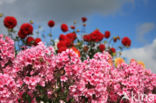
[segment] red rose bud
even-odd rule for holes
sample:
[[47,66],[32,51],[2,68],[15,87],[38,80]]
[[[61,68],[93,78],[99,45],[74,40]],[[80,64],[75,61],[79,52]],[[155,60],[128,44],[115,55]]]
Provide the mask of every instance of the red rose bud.
[[106,31],[104,36],[106,36],[104,37],[108,39],[110,36],[110,31]]
[[86,17],[82,17],[81,19],[83,23],[87,21],[87,18]]
[[101,52],[103,52],[105,49],[105,45],[104,44],[100,44],[99,47],[98,47]]
[[32,37],[28,37],[26,41],[26,44],[30,46],[34,43],[34,38]]
[[80,30],[78,28],[76,32],[80,32]]
[[40,41],[41,43],[41,39],[40,38],[36,38],[35,41],[35,45],[37,45]]
[[67,32],[68,30],[68,26],[66,24],[62,24],[61,26],[61,30],[64,32]]
[[22,39],[24,39],[27,35],[22,34],[21,29],[18,33],[18,36]]
[[75,28],[75,26],[71,25],[70,28],[74,30]]
[[128,47],[131,46],[131,41],[128,37],[124,37],[122,40],[122,43],[123,45]]
[[113,37],[113,41],[116,42],[118,41],[116,40],[120,40],[120,37],[118,35],[117,37]]
[[17,22],[16,18],[11,16],[8,16],[4,18],[4,26],[9,29],[13,29],[17,24]]
[[76,20],[74,20],[73,24],[76,24]]
[[28,35],[33,33],[33,29],[32,25],[28,23],[24,23],[23,25],[22,23],[20,30],[23,36],[24,35]]
[[113,37],[113,41],[116,42],[117,42],[118,38],[117,40],[117,37]]
[[86,27],[86,24],[83,24],[84,27]]
[[51,20],[48,22],[48,26],[51,28],[54,27],[55,23],[53,20]]
[[112,53],[116,53],[116,49],[115,48],[111,48],[110,50]]
[[119,40],[120,40],[120,37],[119,36],[115,37]]

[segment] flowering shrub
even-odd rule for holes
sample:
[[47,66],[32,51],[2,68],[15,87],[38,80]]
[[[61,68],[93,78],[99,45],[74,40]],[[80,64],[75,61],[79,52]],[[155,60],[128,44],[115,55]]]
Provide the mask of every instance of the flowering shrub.
[[[0,35],[0,97],[0,103],[37,103],[41,102],[48,103],[103,103],[141,103],[143,102],[148,103],[152,103],[156,102],[154,98],[156,98],[156,75],[149,70],[145,69],[144,64],[133,59],[128,65],[121,57],[116,58],[117,53],[117,49],[109,44],[113,40],[114,43],[121,39],[119,36],[111,38],[109,43],[107,42],[102,43],[104,39],[109,39],[111,35],[110,31],[106,31],[104,34],[97,29],[90,33],[82,36],[84,38],[80,39],[76,34],[80,31],[76,31],[75,23],[71,26],[72,32],[68,32],[68,25],[64,24],[61,25],[61,29],[63,32],[67,32],[67,34],[60,34],[58,43],[52,41],[54,46],[47,46],[42,42],[41,38],[34,38],[32,34],[33,34],[33,26],[29,23],[23,23],[19,31],[17,38],[13,38],[5,37],[5,40],[3,36],[4,35]],[[124,37],[121,42],[123,46],[127,47],[131,46],[131,41],[128,37]],[[81,17],[84,29],[86,27],[87,17]],[[54,27],[55,23],[52,19],[47,23],[50,28]],[[7,27],[11,37],[14,30],[14,26],[10,28]],[[22,45],[14,45],[20,41],[22,41]],[[25,46],[21,49],[15,49],[19,46]],[[140,97],[140,93],[141,94],[145,95]],[[121,46],[120,49],[124,49]],[[151,99],[147,99],[148,96]]]
[[0,102],[3,103],[9,103],[18,102],[19,94],[18,88],[16,82],[15,84],[15,80],[10,76],[9,75],[0,73],[0,80],[1,78],[0,85]]
[[[9,96],[5,96],[1,101],[5,100],[6,101],[14,101],[23,102],[25,101],[30,102],[48,101],[55,102],[59,102],[60,99],[66,102],[73,102],[71,101],[80,102],[78,101],[85,102],[98,103],[117,102],[121,101],[125,92],[130,98],[132,90],[137,96],[137,93],[141,93],[150,94],[154,93],[156,85],[156,75],[145,69],[139,64],[135,61],[133,61],[129,64],[123,63],[119,65],[115,68],[112,64],[112,59],[111,55],[107,52],[100,53],[96,53],[92,59],[88,59],[83,62],[76,53],[72,49],[68,49],[61,53],[55,54],[53,47],[45,47],[43,43],[39,43],[39,45],[19,52],[16,57],[16,58],[12,60],[12,64],[10,68],[8,67],[2,69],[1,79],[3,82],[3,79],[10,80],[11,84],[10,85],[7,83],[8,86],[14,86],[12,87],[6,87]],[[4,89],[4,84],[1,83],[2,90]],[[4,96],[3,91],[2,91],[0,96]],[[13,99],[11,95],[15,95]],[[15,88],[13,89],[9,90],[10,88]],[[12,94],[10,93],[15,92]]]
[[0,35],[0,70],[2,71],[3,68],[5,68],[10,65],[13,60],[15,57],[14,45],[14,41],[8,37],[5,37],[5,41],[3,38],[3,35]]

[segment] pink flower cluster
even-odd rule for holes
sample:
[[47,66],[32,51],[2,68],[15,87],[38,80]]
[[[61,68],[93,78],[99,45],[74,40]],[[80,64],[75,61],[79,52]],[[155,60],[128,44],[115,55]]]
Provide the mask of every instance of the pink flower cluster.
[[[119,66],[116,68],[112,67],[108,62],[109,57],[107,53],[103,53],[103,54],[98,53],[96,54],[95,54],[94,58],[89,60],[84,61],[85,65],[84,71],[82,73],[80,78],[78,78],[74,85],[70,86],[71,95],[74,97],[77,102],[80,101],[86,102],[84,101],[86,100],[92,103],[114,103],[118,102],[127,103],[139,103],[137,102],[142,103],[144,100],[149,103],[155,103],[152,101],[147,101],[145,95],[148,95],[153,93],[153,91],[156,87],[156,74],[151,73],[151,71],[145,69],[136,62],[135,61],[130,63],[129,65],[124,63]],[[139,101],[139,94],[144,95],[143,99]],[[130,98],[128,99],[122,99],[125,95]],[[132,96],[136,96],[135,97],[134,101]]]
[[109,86],[110,78],[109,71],[112,67],[111,66],[108,62],[108,59],[110,59],[110,57],[108,53],[102,53],[104,54],[97,53],[94,57],[93,59],[89,59],[83,62],[84,67],[83,70],[83,71],[80,76],[76,81],[74,85],[70,86],[71,95],[75,98],[76,101],[81,101],[85,102],[86,97],[88,100],[88,102],[95,103],[106,103],[108,99],[108,95],[107,88]]
[[18,94],[19,96],[18,92],[19,94],[17,86],[14,79],[11,77],[9,75],[0,73],[0,102],[3,103],[13,103],[18,101]]
[[[54,51],[52,47],[45,47],[43,43],[40,43],[39,45],[25,50],[18,53],[18,54],[13,62],[14,66],[13,65],[12,72],[9,74],[13,73],[12,74],[18,81],[19,85],[22,86],[22,92],[24,93],[29,91],[29,95],[31,96],[32,99],[34,97],[34,93],[38,93],[39,96],[40,94],[36,88],[39,86],[45,87],[47,83],[51,83],[55,82],[53,73],[55,69],[55,62]],[[24,86],[21,85],[25,84],[24,85]]]
[[0,36],[0,69],[4,68],[13,60],[15,56],[14,45],[14,41],[8,37],[5,37],[5,39],[3,39],[3,35],[1,33]]
[[[7,37],[4,41],[2,36],[0,36],[0,71],[0,103],[18,103],[29,102],[25,100],[31,100],[31,103],[35,103],[44,100],[48,100],[52,102],[57,101],[68,102],[74,99],[74,103],[85,103],[83,102],[93,103],[138,103],[136,99],[134,100],[131,99],[132,96],[139,97],[139,94],[155,95],[156,87],[156,74],[154,74],[149,70],[145,69],[140,65],[137,62],[133,61],[129,64],[123,63],[116,68],[112,62],[112,58],[109,53],[105,52],[101,53],[96,53],[93,58],[82,61],[79,57],[73,50],[69,49],[60,53],[56,54],[52,46],[47,47],[41,42],[36,46],[29,48],[19,52],[15,58],[14,47],[14,42]],[[146,101],[146,98],[139,102],[139,103],[144,102],[153,103],[156,101]],[[123,98],[126,94],[130,99]]]
[[64,74],[65,75],[61,76],[61,81],[65,81],[64,82],[68,80],[68,79],[72,80],[71,79],[75,80],[77,76],[78,78],[82,72],[83,68],[82,62],[81,61],[78,55],[73,51],[71,50],[73,49],[67,49],[67,50],[57,55],[56,59],[57,67],[55,68],[60,69],[62,69],[63,67]]

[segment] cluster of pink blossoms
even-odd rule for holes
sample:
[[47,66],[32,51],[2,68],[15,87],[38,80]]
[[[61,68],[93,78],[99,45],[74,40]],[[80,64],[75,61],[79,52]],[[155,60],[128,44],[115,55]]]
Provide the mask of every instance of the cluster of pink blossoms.
[[[86,100],[92,103],[139,103],[146,102],[151,103],[155,103],[154,98],[156,99],[156,95],[152,94],[156,88],[156,74],[151,73],[151,71],[149,70],[144,69],[141,65],[137,64],[138,63],[134,61],[129,64],[130,65],[123,63],[117,68],[113,67],[108,63],[109,56],[110,58],[109,54],[105,53],[102,54],[99,53],[95,54],[93,59],[88,60],[84,61],[85,65],[85,67],[83,73],[82,73],[80,78],[76,81],[74,85],[70,86],[71,95],[75,98],[76,101],[81,101],[85,102],[85,100]],[[124,96],[128,97],[130,99],[123,99]],[[139,98],[143,98],[143,99],[139,101]],[[149,100],[145,98],[150,98],[150,100]],[[154,96],[152,97],[149,96]]]
[[84,65],[83,71],[80,76],[76,81],[74,84],[75,85],[70,86],[71,95],[75,98],[76,101],[80,101],[85,102],[85,99],[88,99],[88,102],[95,103],[100,103],[98,102],[105,103],[106,103],[108,99],[108,95],[107,88],[109,86],[110,78],[109,71],[112,67],[108,62],[109,59],[111,59],[109,55],[109,54],[104,52],[103,54],[99,53],[95,54],[94,58],[92,59],[85,60],[82,65]]
[[14,45],[14,41],[8,37],[5,37],[5,39],[3,39],[3,35],[1,33],[0,38],[0,69],[5,68],[6,68],[7,64],[8,63],[9,63],[13,60],[15,56]]
[[[143,102],[152,103],[156,102],[153,98],[150,102],[145,98],[138,102],[139,94],[144,94],[148,96],[155,96],[156,86],[156,75],[149,70],[145,69],[140,65],[137,62],[133,61],[129,64],[123,63],[116,68],[113,64],[112,59],[109,53],[105,52],[101,53],[96,53],[93,58],[82,61],[79,57],[73,50],[69,49],[60,53],[56,54],[52,46],[47,47],[41,42],[36,46],[20,51],[15,57],[14,48],[14,42],[10,39],[7,36],[5,41],[1,35],[0,38],[0,71],[0,103],[21,103],[28,102],[35,103],[43,101],[46,102],[58,102],[85,103],[85,102],[92,103],[141,103]],[[134,94],[136,99],[131,98]],[[122,98],[126,96],[130,99]]]
[[9,75],[0,73],[0,103],[13,103],[18,101],[19,94],[17,93],[19,93],[18,90],[17,86],[14,79],[10,76]]

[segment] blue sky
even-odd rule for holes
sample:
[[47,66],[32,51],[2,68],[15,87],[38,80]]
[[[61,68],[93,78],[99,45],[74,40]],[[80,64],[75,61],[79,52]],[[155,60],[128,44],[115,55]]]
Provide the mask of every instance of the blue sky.
[[[122,9],[114,14],[108,15],[103,15],[99,13],[94,13],[85,16],[88,18],[86,31],[89,33],[90,32],[97,28],[101,30],[101,32],[103,32],[107,30],[111,31],[112,36],[114,36],[118,35],[122,37],[127,36],[131,38],[132,40],[132,47],[137,47],[135,48],[141,47],[148,44],[152,43],[153,41],[156,37],[156,30],[155,26],[156,20],[156,14],[155,9],[156,11],[156,6],[153,4],[156,4],[156,1],[154,0],[144,1],[140,2],[140,0],[136,0],[135,3],[129,4],[125,4]],[[154,27],[150,28],[141,35],[141,37],[137,36],[139,35],[137,29],[138,28],[144,24],[147,23],[149,23],[154,25]],[[57,38],[58,38],[59,34],[64,33],[60,31],[60,24],[57,24],[53,31],[54,33],[54,37]],[[137,38],[141,38],[145,39],[145,41],[141,41]],[[75,20],[78,20],[76,21],[81,23],[80,18]],[[71,22],[69,22],[66,24],[70,25],[73,23]],[[66,23],[66,22],[65,21],[61,23]],[[81,25],[80,23],[79,25]]]
[[[86,30],[87,32],[91,32],[96,28],[100,29],[102,33],[103,32],[106,30],[107,30],[111,31],[112,35],[113,36],[114,36],[118,35],[122,37],[127,36],[131,38],[132,40],[132,47],[137,47],[135,48],[141,47],[148,44],[152,43],[153,41],[156,37],[156,30],[155,26],[148,31],[141,35],[143,36],[139,38],[146,38],[146,41],[141,41],[138,39],[137,28],[138,28],[145,23],[151,23],[155,25],[156,21],[156,14],[155,9],[156,11],[156,5],[155,7],[156,1],[154,0],[150,0],[146,2],[140,2],[139,0],[135,0],[135,4],[125,4],[121,11],[114,13],[116,14],[108,15],[106,16],[99,13],[94,13],[90,15],[87,16],[88,19],[87,24],[88,25]],[[62,33],[59,28],[57,25],[56,34],[60,34]],[[57,37],[58,37],[58,35],[54,35]],[[80,22],[79,19],[78,21]],[[70,22],[69,24],[71,24]]]
[[[119,35],[121,38],[127,36],[131,38],[132,42],[132,47],[127,50],[123,50],[123,55],[129,59],[131,58],[135,58],[144,62],[147,66],[147,68],[151,68],[153,72],[156,72],[155,64],[156,60],[156,53],[155,55],[156,49],[156,11],[155,13],[156,8],[155,3],[156,5],[156,0],[74,0],[76,1],[70,0],[26,0],[28,1],[22,0],[0,0],[0,13],[4,13],[5,16],[15,16],[18,20],[18,27],[24,22],[29,22],[29,20],[33,20],[35,23],[34,28],[36,28],[36,25],[43,25],[44,30],[48,31],[49,29],[47,25],[48,20],[52,19],[56,22],[56,26],[54,27],[53,32],[54,38],[58,38],[58,36],[62,33],[59,26],[63,23],[67,23],[68,25],[72,25],[72,23],[75,19],[80,27],[81,23],[80,17],[85,16],[88,18],[86,30],[88,34],[97,28],[102,32],[107,30],[111,31],[111,36],[115,36]],[[2,22],[0,22],[0,30],[4,32],[4,28],[1,26]]]

